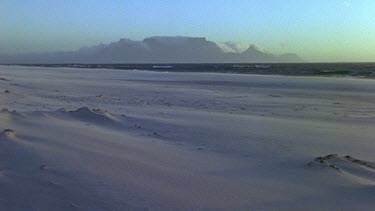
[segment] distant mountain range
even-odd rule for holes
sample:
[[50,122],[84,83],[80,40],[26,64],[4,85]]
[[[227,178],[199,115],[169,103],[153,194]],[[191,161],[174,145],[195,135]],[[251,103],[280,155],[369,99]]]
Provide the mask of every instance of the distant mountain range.
[[[26,63],[30,64],[41,63],[125,63],[275,63],[298,62],[302,62],[302,59],[296,54],[291,54],[276,55],[259,50],[255,45],[251,45],[247,50],[240,52],[236,49],[231,52],[224,50],[222,46],[214,42],[206,40],[206,38],[192,37],[183,37],[179,36],[173,37],[166,37],[156,36],[147,38],[142,41],[136,41],[128,39],[120,39],[119,41],[108,44],[102,44],[91,47],[82,48],[76,51],[66,52],[40,53],[35,53],[11,55],[0,55],[0,63]],[[235,48],[229,42],[226,48]]]

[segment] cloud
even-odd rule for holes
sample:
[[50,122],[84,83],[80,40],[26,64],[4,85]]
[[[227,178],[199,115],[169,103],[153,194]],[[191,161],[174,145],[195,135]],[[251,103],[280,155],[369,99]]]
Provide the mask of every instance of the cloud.
[[241,53],[245,51],[248,47],[248,44],[239,43],[233,42],[224,42],[220,43],[217,43],[217,45],[224,51],[222,52],[229,53]]

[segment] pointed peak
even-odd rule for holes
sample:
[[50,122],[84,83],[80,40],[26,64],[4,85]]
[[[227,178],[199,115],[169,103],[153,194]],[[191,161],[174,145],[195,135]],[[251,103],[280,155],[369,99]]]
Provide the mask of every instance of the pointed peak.
[[252,50],[261,51],[255,44],[251,44],[248,49],[248,50]]
[[247,50],[242,53],[249,54],[249,53],[254,54],[252,53],[260,54],[264,53],[262,50],[255,45],[253,44],[251,44]]

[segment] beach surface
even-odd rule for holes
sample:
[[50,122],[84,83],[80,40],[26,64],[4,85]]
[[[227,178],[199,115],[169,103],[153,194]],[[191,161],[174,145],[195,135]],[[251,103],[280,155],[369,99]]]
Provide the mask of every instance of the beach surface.
[[57,210],[109,210],[113,211],[128,210],[375,210],[375,81],[368,79],[316,77],[269,76],[213,73],[179,73],[126,70],[0,66],[0,133],[0,210]]

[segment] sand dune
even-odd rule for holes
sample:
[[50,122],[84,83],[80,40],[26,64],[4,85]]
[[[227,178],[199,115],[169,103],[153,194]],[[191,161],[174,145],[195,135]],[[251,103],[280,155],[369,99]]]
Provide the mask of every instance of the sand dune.
[[0,66],[0,90],[10,90],[0,95],[3,108],[0,114],[0,210],[272,210],[373,210],[374,204],[374,149],[375,82],[370,80],[331,78],[262,76],[203,73],[166,73],[93,69],[37,68]]
[[325,156],[321,157],[317,157],[313,162],[308,163],[309,166],[317,165],[323,167],[328,167],[337,171],[343,175],[359,183],[366,185],[375,186],[375,167],[374,163],[357,159],[352,157],[348,155],[344,156],[340,156],[336,154],[332,154]]

